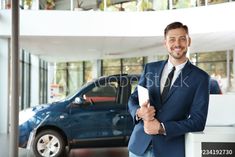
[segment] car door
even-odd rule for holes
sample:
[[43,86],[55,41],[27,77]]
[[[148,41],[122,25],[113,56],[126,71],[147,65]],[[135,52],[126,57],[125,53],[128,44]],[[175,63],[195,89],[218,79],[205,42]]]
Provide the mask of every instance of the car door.
[[[124,133],[115,131],[116,127],[116,121],[120,114],[120,112],[125,108],[119,103],[120,89],[120,81],[117,79],[105,79],[105,80],[94,83],[94,86],[92,87],[86,92],[82,94],[84,101],[83,103],[71,108],[71,118],[73,122],[71,125],[72,138],[76,141],[83,140],[91,140],[99,138],[106,138],[121,135]],[[122,125],[118,126],[122,128]]]

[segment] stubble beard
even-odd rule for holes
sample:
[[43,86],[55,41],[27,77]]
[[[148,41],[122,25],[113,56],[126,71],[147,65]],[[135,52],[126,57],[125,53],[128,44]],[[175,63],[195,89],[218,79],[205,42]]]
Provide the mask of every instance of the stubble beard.
[[180,52],[176,52],[176,53],[172,51],[170,52],[169,53],[170,56],[176,60],[179,60],[185,58],[187,51],[188,50],[184,51],[181,55]]

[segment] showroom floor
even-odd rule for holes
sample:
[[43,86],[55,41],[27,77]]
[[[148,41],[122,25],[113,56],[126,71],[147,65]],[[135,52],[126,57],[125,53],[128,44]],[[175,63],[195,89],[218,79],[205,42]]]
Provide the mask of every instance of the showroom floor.
[[[68,157],[128,157],[128,152],[126,147],[116,147],[114,148],[101,148],[83,149],[72,149],[69,154]],[[9,151],[8,142],[9,140],[7,136],[3,134],[0,134],[0,147],[1,145],[0,153],[0,157],[8,157],[9,155]],[[32,151],[20,148],[19,151],[19,157],[35,157],[32,152]]]
[[[71,150],[68,157],[128,157],[128,153],[126,148],[122,148],[118,147],[119,148],[105,148],[87,149],[77,149]],[[19,157],[35,157],[32,153],[31,151],[23,150],[25,149],[20,149],[19,152]]]

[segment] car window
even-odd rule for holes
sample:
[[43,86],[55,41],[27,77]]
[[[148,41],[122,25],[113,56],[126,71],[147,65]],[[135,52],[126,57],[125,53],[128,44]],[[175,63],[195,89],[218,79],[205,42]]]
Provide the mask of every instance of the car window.
[[138,84],[138,80],[131,80],[131,93],[133,93]]
[[83,95],[83,96],[86,101],[90,101],[95,103],[96,102],[116,102],[116,98],[118,90],[118,83],[116,82],[110,82],[108,83],[107,83],[103,85],[96,86],[93,88],[88,92]]

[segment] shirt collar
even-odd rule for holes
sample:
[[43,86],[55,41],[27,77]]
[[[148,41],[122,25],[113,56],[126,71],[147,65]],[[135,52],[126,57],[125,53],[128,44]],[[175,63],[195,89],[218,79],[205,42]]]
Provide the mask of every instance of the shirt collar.
[[[177,71],[178,71],[182,70],[186,63],[187,63],[188,59],[185,61],[185,62],[179,65],[175,66],[176,70]],[[171,71],[174,65],[169,61],[171,60],[168,60],[167,65],[168,72],[169,71]]]

